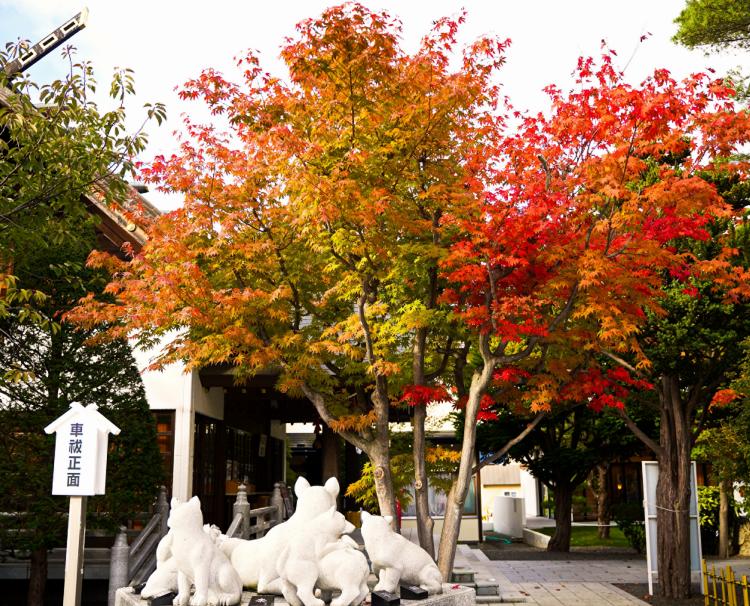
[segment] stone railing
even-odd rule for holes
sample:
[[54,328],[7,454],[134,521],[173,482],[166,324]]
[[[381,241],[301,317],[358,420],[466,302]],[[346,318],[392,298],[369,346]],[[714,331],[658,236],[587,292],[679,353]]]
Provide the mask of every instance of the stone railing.
[[167,522],[169,514],[169,506],[167,499],[166,487],[161,486],[155,507],[155,513],[133,542],[128,546],[126,527],[120,527],[110,554],[110,566],[108,602],[109,606],[114,606],[116,588],[129,585],[137,585],[145,581],[156,568],[156,549],[159,542],[168,532]]
[[269,529],[283,520],[283,502],[280,490],[280,484],[276,483],[272,494],[270,506],[250,510],[245,484],[241,484],[238,489],[236,500],[233,506],[233,519],[226,533],[229,538],[255,539],[263,537]]
[[[120,587],[140,585],[149,577],[156,567],[156,549],[159,542],[168,532],[167,521],[169,514],[169,505],[166,498],[166,487],[161,487],[156,506],[156,513],[132,543],[128,545],[125,527],[121,527],[111,550],[108,606],[114,606],[116,590]],[[280,482],[276,483],[271,498],[271,506],[250,509],[245,484],[240,485],[233,508],[233,519],[226,533],[229,538],[255,539],[263,537],[268,530],[285,518],[285,511]]]

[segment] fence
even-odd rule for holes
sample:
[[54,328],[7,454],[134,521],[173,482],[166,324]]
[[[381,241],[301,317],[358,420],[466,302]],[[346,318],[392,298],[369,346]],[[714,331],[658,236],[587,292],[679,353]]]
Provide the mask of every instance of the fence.
[[750,606],[750,587],[746,574],[738,581],[731,566],[727,566],[726,570],[720,569],[718,575],[713,564],[709,572],[705,559],[702,560],[703,580],[704,606]]

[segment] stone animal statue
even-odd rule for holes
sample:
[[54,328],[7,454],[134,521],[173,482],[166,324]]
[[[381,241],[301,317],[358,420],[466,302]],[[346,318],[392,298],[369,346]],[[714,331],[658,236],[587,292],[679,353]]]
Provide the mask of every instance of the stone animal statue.
[[369,593],[367,582],[370,572],[370,567],[364,554],[356,547],[356,543],[345,535],[336,543],[326,548],[323,556],[318,562],[318,578],[316,586],[322,590],[341,591],[340,595],[332,600],[331,606],[356,606],[362,603],[367,597]]
[[[171,541],[173,537],[170,532],[162,538],[157,549],[157,565],[155,570],[148,578],[140,594],[143,599],[150,599],[164,595],[164,594],[177,591],[177,567],[175,559],[171,555]],[[169,557],[159,562],[158,552],[166,542],[168,543]]]
[[[360,594],[363,580],[366,588],[366,581],[369,570],[362,575],[361,563],[368,569],[364,555],[354,550],[346,544],[339,544],[340,536],[354,530],[354,526],[345,519],[343,515],[332,506],[328,511],[314,518],[304,531],[295,537],[294,541],[288,541],[278,558],[276,565],[284,597],[291,606],[324,606],[323,600],[315,597],[314,592],[316,585],[322,589],[342,589],[342,594],[332,606],[349,606]],[[321,565],[327,558],[326,574],[321,575]],[[353,569],[356,573],[353,579],[345,578]],[[346,556],[351,555],[351,566]],[[337,564],[342,565],[341,569],[336,568]]]
[[290,541],[297,541],[309,526],[313,519],[335,506],[340,487],[336,478],[331,478],[322,486],[311,486],[303,477],[299,477],[294,486],[294,490],[298,500],[294,514],[286,521],[271,528],[265,536],[256,540],[228,539],[221,544],[222,551],[228,555],[244,586],[256,589],[260,593],[282,594],[281,583],[277,573],[277,562],[281,553]]
[[[205,606],[209,604],[221,606],[231,606],[241,603],[242,585],[239,577],[226,556],[219,549],[204,528],[199,498],[195,496],[183,504],[173,497],[167,524],[172,534],[170,550],[176,565],[178,594],[174,601],[175,606]],[[195,593],[190,597],[191,583],[195,586]]]
[[[156,552],[156,569],[149,577],[140,593],[141,597],[145,599],[151,599],[172,592],[177,592],[177,566],[171,550],[174,533],[170,530],[159,542]],[[221,541],[227,539],[216,525],[203,525],[203,530],[215,544],[220,545]],[[211,588],[209,588],[208,604],[217,604],[218,600]]]
[[361,528],[366,550],[372,563],[374,573],[380,578],[373,591],[383,590],[394,593],[401,581],[420,586],[430,594],[442,593],[442,577],[436,564],[426,551],[392,530],[391,526],[392,516],[383,517],[371,515],[363,511],[361,515],[362,523]]

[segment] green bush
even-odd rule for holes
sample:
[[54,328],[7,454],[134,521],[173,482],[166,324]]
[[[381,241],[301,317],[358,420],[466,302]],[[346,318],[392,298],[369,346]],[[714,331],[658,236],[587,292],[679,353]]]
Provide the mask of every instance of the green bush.
[[553,497],[549,497],[542,500],[542,512],[545,513],[549,510],[549,517],[554,517],[555,513],[555,501]]
[[612,511],[612,516],[614,520],[627,539],[630,545],[640,554],[644,553],[646,548],[645,525],[643,508],[640,503],[630,502],[625,502],[613,506]]
[[[698,486],[699,519],[703,554],[718,554],[719,538],[720,496],[720,490],[718,486]],[[729,494],[729,531],[730,541],[736,541],[736,535],[738,531],[740,512],[739,504],[734,499],[733,495]]]
[[718,530],[719,524],[719,486],[698,486],[699,519],[700,527],[714,530]]
[[579,517],[583,519],[587,519],[590,509],[585,493],[572,496],[572,505],[574,514]]

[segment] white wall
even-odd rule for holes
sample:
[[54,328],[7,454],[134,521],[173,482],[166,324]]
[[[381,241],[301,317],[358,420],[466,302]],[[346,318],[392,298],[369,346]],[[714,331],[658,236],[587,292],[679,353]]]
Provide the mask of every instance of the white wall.
[[537,481],[525,468],[521,468],[520,477],[522,494],[525,501],[525,513],[527,517],[535,517],[540,515],[538,504]]
[[133,353],[142,377],[148,403],[152,410],[175,410],[173,476],[172,495],[185,500],[192,496],[192,475],[194,452],[194,421],[196,412],[218,419],[223,419],[224,413],[223,392],[221,388],[204,389],[201,384],[197,372],[186,373],[184,365],[180,363],[171,364],[161,371],[146,370],[158,349],[146,350],[133,349]]
[[[459,532],[458,540],[464,542],[475,542],[479,541],[479,529],[476,515],[462,516]],[[415,517],[403,517],[401,521],[403,534],[405,530],[410,530],[416,532],[417,525]],[[435,516],[434,521],[433,535],[440,536],[445,518]]]

